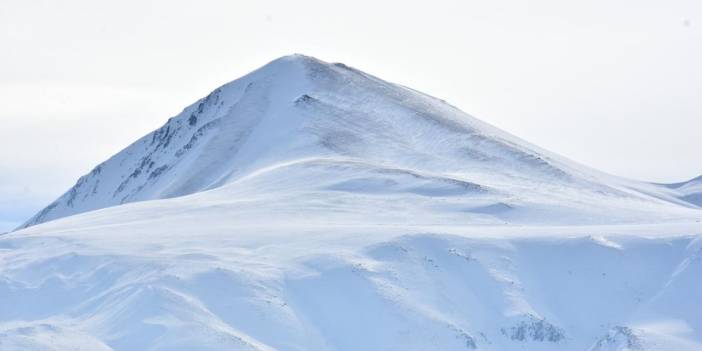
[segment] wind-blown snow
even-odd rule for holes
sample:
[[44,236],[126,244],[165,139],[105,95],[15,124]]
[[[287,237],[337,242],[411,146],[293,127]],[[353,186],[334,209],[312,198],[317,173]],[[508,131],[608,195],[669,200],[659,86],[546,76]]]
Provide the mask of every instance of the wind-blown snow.
[[[308,162],[323,171],[326,165],[362,164],[370,174],[364,179],[350,179],[347,185],[377,187],[401,175],[423,177],[426,189],[469,184],[483,190],[477,209],[497,208],[504,216],[494,215],[493,222],[504,222],[508,214],[519,208],[531,208],[550,215],[549,221],[569,210],[574,212],[565,222],[631,221],[634,217],[688,218],[681,206],[683,194],[674,189],[616,178],[588,169],[538,148],[467,115],[442,101],[409,89],[388,83],[342,64],[329,64],[299,54],[281,58],[244,77],[217,89],[170,120],[164,126],[140,139],[81,178],[73,188],[29,220],[24,227],[57,218],[129,202],[176,197],[223,186],[265,171]],[[604,201],[622,211],[600,211],[594,205]],[[299,189],[309,184],[290,184],[290,188]],[[466,196],[459,200],[471,202],[474,198]],[[470,213],[471,204],[464,207]],[[633,208],[639,216],[630,213]]]
[[702,175],[686,182],[666,185],[670,188],[675,189],[681,199],[697,205],[698,206],[702,207]]
[[702,350],[702,223],[702,210],[687,196],[696,192],[695,182],[666,186],[621,179],[592,170],[535,147],[467,115],[440,100],[383,81],[346,66],[297,55],[281,58],[242,78],[220,88],[82,177],[73,188],[26,223],[25,228],[0,237],[0,350],[594,350]]

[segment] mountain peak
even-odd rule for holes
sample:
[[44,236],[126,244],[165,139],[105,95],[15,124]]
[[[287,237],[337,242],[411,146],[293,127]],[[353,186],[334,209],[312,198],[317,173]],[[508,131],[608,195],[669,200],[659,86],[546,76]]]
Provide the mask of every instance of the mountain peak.
[[280,61],[303,62],[309,63],[312,62],[319,63],[324,62],[312,56],[307,55],[299,53],[292,53],[294,54],[290,54],[282,56],[272,61],[273,62]]
[[257,72],[276,73],[306,72],[312,67],[320,67],[329,66],[330,64],[311,56],[296,53],[293,54],[282,56],[273,60],[251,73],[252,74],[256,74]]
[[[570,203],[574,192],[593,199],[603,196],[659,202],[672,201],[673,197],[648,189],[645,194],[635,190],[639,185],[628,182],[613,182],[606,176],[541,149],[474,118],[442,101],[410,89],[387,82],[342,64],[331,64],[309,56],[295,54],[278,58],[245,76],[222,86],[188,107],[161,127],[138,140],[79,179],[75,186],[25,223],[24,227],[79,213],[130,202],[177,197],[222,187],[269,172],[302,168],[315,169],[341,183],[328,185],[332,189],[377,188],[381,191],[399,191],[431,196],[466,196],[465,201],[476,200],[467,194],[490,194],[491,198],[475,208],[488,208],[495,221],[504,222],[503,216],[516,206],[515,199],[532,197],[538,203],[561,196]],[[297,187],[304,190],[311,186],[303,177]],[[362,180],[354,179],[361,173],[368,175]]]

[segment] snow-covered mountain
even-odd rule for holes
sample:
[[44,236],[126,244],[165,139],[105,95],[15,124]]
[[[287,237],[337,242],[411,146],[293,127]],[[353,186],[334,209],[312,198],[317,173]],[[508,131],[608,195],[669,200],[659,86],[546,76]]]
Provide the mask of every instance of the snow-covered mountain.
[[690,351],[702,349],[702,210],[696,200],[701,179],[674,185],[656,185],[615,177],[588,168],[541,149],[482,122],[437,99],[379,79],[342,64],[330,64],[308,57],[297,55],[280,58],[246,76],[221,87],[82,177],[72,189],[27,222],[24,229],[0,236],[0,350],[567,350],[600,351],[665,350]]
[[[669,213],[681,204],[673,190],[616,178],[599,173],[552,154],[471,117],[442,101],[407,88],[389,83],[342,64],[329,64],[300,54],[279,58],[250,74],[217,89],[168,121],[164,126],[142,138],[80,178],[75,186],[25,223],[23,227],[75,214],[129,202],[176,197],[225,186],[256,174],[261,178],[305,169],[303,173],[316,172],[319,184],[301,184],[309,177],[305,174],[291,188],[336,191],[412,193],[418,196],[447,198],[461,202],[465,212],[478,214],[484,222],[516,222],[536,220],[531,211],[550,215],[538,215],[538,221],[554,222],[567,215],[567,222],[585,222],[632,221],[635,217],[686,216]],[[614,212],[593,206],[604,201],[623,210]],[[517,209],[526,209],[529,219],[519,218]],[[632,218],[632,207],[639,215]]]

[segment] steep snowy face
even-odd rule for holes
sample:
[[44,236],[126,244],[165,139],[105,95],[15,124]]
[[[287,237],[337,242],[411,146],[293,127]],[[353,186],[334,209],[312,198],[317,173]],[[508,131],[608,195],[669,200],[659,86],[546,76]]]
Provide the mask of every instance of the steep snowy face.
[[[271,99],[289,100],[295,97],[296,91],[304,90],[305,78],[302,60],[290,57],[277,60],[243,78],[216,89],[206,97],[189,106],[158,129],[138,140],[79,179],[75,186],[28,221],[23,227],[78,213],[135,201],[173,197],[206,189],[231,172],[227,167],[236,164],[241,150],[255,131],[257,125],[263,123],[268,115],[275,111],[276,106],[271,106]],[[271,140],[261,140],[261,148],[271,146]]]
[[[651,213],[669,213],[657,207],[676,208],[671,202],[680,202],[674,194],[601,174],[553,155],[469,116],[444,102],[409,89],[386,82],[342,64],[330,64],[299,54],[278,59],[255,71],[214,91],[169,120],[164,126],[140,139],[81,178],[74,187],[25,223],[24,227],[75,214],[130,202],[177,197],[233,184],[256,175],[269,175],[270,183],[258,184],[259,189],[269,188],[291,175],[301,181],[295,184],[288,182],[288,190],[321,193],[360,192],[364,195],[380,191],[459,200],[467,212],[488,212],[499,222],[508,221],[506,214],[516,208],[558,208],[567,202],[582,219],[607,218],[606,212],[588,212],[595,204],[606,201],[616,207],[631,208],[645,202]],[[306,180],[312,169],[337,181],[322,190]],[[270,178],[272,169],[280,176]]]

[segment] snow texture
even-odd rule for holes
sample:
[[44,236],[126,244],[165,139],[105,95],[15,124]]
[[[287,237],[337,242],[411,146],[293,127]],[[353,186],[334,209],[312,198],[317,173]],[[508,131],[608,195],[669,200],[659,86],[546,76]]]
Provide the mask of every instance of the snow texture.
[[681,184],[659,185],[619,178],[593,170],[539,148],[484,123],[435,98],[382,80],[342,64],[329,64],[303,55],[279,58],[248,75],[219,88],[80,178],[75,186],[12,233],[0,235],[0,350],[594,350],[702,350],[702,211],[694,195],[700,193],[700,179]]

